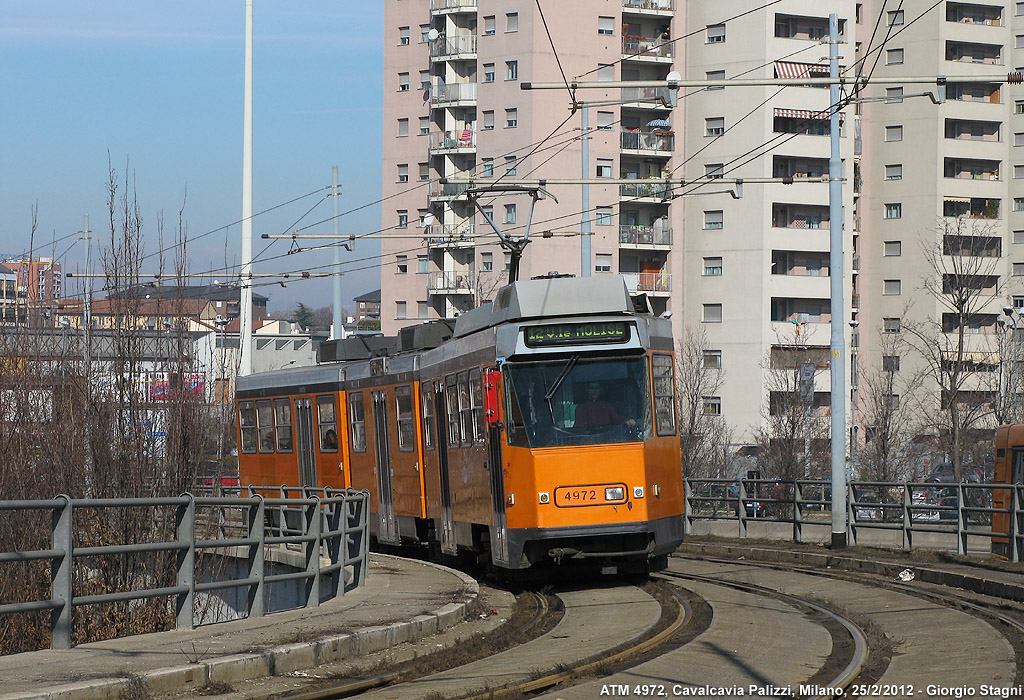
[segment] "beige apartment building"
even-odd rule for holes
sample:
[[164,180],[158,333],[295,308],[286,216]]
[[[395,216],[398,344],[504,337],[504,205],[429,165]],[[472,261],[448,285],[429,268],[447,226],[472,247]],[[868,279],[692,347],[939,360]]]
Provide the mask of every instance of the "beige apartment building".
[[[828,185],[813,180],[829,172],[828,88],[767,86],[680,90],[678,108],[668,109],[657,90],[580,91],[579,99],[617,103],[590,108],[589,177],[723,177],[727,180],[671,190],[643,185],[590,185],[591,274],[623,274],[631,288],[648,293],[657,313],[671,312],[678,338],[690,328],[707,338],[706,368],[724,373],[719,394],[705,397],[705,412],[721,415],[734,430],[735,449],[750,444],[772,405],[770,376],[808,353],[815,359],[813,411],[826,415],[830,401],[830,271]],[[506,257],[489,228],[463,195],[465,185],[440,185],[438,178],[474,176],[480,184],[506,177],[577,177],[581,174],[580,115],[575,115],[533,154],[529,153],[570,114],[566,91],[521,91],[518,83],[561,81],[558,64],[534,2],[479,0],[387,0],[385,20],[383,222],[389,238],[382,241],[381,318],[385,333],[420,320],[455,315],[489,298],[505,278]],[[883,334],[900,332],[903,319],[943,318],[941,304],[921,293],[922,281],[931,271],[922,244],[961,250],[963,240],[941,229],[949,223],[985,240],[971,249],[993,258],[994,271],[981,283],[998,286],[1000,294],[971,325],[972,343],[986,353],[1002,330],[997,320],[1005,303],[1024,310],[1024,186],[1024,88],[981,81],[948,87],[946,101],[938,105],[920,94],[936,86],[872,86],[843,110],[841,132],[844,227],[844,325],[849,353],[845,368],[849,407],[858,390],[851,367],[881,367]],[[663,78],[673,69],[688,79],[826,77],[828,13],[840,16],[841,66],[852,66],[871,40],[881,0],[785,0],[755,13],[743,0],[594,0],[583,3],[542,3],[565,76],[582,80]],[[985,75],[1021,69],[1024,45],[1024,2],[946,2],[925,13],[925,7],[886,8],[871,47],[891,39],[862,66],[876,76]],[[581,187],[560,186],[537,205],[521,278],[553,271],[581,275]],[[528,195],[503,195],[480,199],[502,230],[520,236],[531,204]],[[731,178],[790,178],[792,182],[734,186]],[[892,361],[913,371],[912,357]]]

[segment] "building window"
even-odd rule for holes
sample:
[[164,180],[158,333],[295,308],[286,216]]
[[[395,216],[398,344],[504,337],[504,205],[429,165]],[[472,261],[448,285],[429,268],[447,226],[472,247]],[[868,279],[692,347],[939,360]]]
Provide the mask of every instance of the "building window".
[[705,136],[719,136],[725,133],[725,121],[724,117],[705,118]]
[[902,103],[903,87],[898,86],[896,87],[890,87],[886,88],[886,103]]
[[1014,134],[1014,142],[1013,144],[1015,147],[1024,146],[1024,132],[1018,132]]
[[409,91],[409,72],[403,72],[398,74],[398,91]]
[[[706,80],[711,81],[724,81],[726,78],[726,71],[724,70],[706,71]],[[726,86],[718,85],[716,86],[708,86],[706,90],[721,90]]]
[[429,261],[427,255],[417,255],[417,274],[426,274],[428,271]]
[[429,70],[421,70],[419,74],[420,80],[420,91],[426,91],[430,89],[430,74]]
[[722,369],[722,350],[703,350],[703,369]]
[[898,372],[900,369],[900,356],[892,355],[883,355],[882,360],[882,367],[884,372]]
[[406,274],[408,271],[408,259],[407,255],[396,255],[396,274]]
[[396,301],[396,313],[395,318],[400,320],[407,318],[407,302],[403,301]]
[[489,178],[494,177],[493,168],[493,158],[484,158],[482,161],[482,177]]
[[518,61],[506,61],[506,80],[518,80]]
[[503,268],[507,273],[511,268],[511,254],[507,252],[505,254],[504,252]]
[[721,163],[705,164],[705,177],[709,179],[720,179],[724,177],[724,164]]
[[1024,2],[1016,2],[1016,10],[1015,12],[1016,16],[1024,16]]
[[410,28],[407,26],[403,27],[399,27],[399,45],[405,46],[410,44]]
[[494,214],[492,205],[486,205],[482,207],[481,206],[482,214],[487,221],[494,221]]
[[895,280],[883,280],[883,295],[901,295],[901,280],[897,279]]
[[397,213],[398,222],[397,223],[397,228],[407,228],[408,224],[408,210],[398,210]]
[[397,169],[398,172],[397,177],[397,181],[400,183],[405,183],[409,181],[409,173],[408,164],[398,164]]
[[612,270],[612,255],[605,253],[599,253],[595,255],[595,272],[610,273]]
[[1024,244],[1024,230],[1014,230],[1012,233],[1012,242],[1015,244]]
[[704,396],[702,399],[702,410],[704,415],[709,415],[718,416],[722,415],[721,398],[717,396]]
[[702,322],[707,323],[721,323],[723,316],[723,309],[722,304],[703,304]]
[[1013,211],[1017,212],[1024,211],[1024,197],[1015,197],[1013,200]]
[[599,16],[598,19],[598,35],[614,35],[614,29],[615,17]]
[[887,14],[888,26],[898,26],[904,24],[904,10],[897,10],[895,11],[889,11]]
[[885,166],[885,180],[902,180],[902,164],[891,164]]
[[596,173],[596,177],[601,178],[611,178],[612,176],[613,159],[597,159]]
[[1014,114],[1024,114],[1024,100],[1016,100],[1014,106]]
[[494,130],[494,111],[483,111],[483,130]]
[[484,272],[489,272],[493,271],[493,252],[482,252],[481,255],[481,270]]
[[883,318],[883,329],[884,333],[901,333],[901,319],[897,317],[895,318]]
[[704,229],[722,229],[724,225],[723,210],[706,210],[704,213]]
[[428,43],[429,39],[429,33],[431,28],[429,24],[425,24],[423,25],[419,25],[420,35],[419,43]]
[[508,224],[512,224],[516,223],[516,204],[505,204],[504,207],[505,215],[504,219],[504,223]]
[[902,141],[903,133],[903,129],[902,125],[885,126],[885,142],[893,142]]
[[1024,276],[1024,263],[1014,262],[1012,265],[1012,276],[1018,277],[1020,276]]
[[496,27],[495,16],[491,15],[492,16],[484,16],[484,35],[494,35],[496,32]]
[[704,276],[721,276],[723,269],[722,257],[706,257],[702,259],[704,260],[703,273]]
[[888,49],[886,52],[886,65],[896,65],[904,63],[904,49],[900,48],[896,49]]
[[511,109],[506,109],[505,112],[506,124],[506,128],[516,128],[518,123],[517,108],[513,108]]
[[495,81],[495,63],[485,63],[483,67],[483,83],[490,83]]
[[397,119],[397,137],[407,137],[409,134],[409,119],[407,118]]
[[429,135],[430,131],[430,120],[429,116],[419,117],[419,135]]
[[614,122],[614,113],[606,111],[598,111],[597,116],[597,129],[602,130],[610,130]]
[[708,25],[706,32],[706,43],[724,43],[726,39],[726,28],[724,24]]
[[505,174],[511,176],[515,176],[517,173],[517,156],[505,156],[504,160],[505,164]]
[[884,219],[899,219],[902,215],[902,207],[901,203],[886,203],[884,206]]
[[1024,296],[1012,296],[1012,304],[1015,309],[1024,309]]
[[427,301],[417,301],[417,308],[418,318],[423,319],[429,319],[429,306]]
[[604,82],[613,81],[615,78],[615,68],[613,64],[599,64],[597,75],[597,81]]
[[429,163],[418,163],[418,179],[421,181],[429,181]]
[[506,33],[513,33],[518,32],[518,13],[506,13]]
[[889,257],[901,256],[901,241],[884,241],[884,256]]
[[595,220],[596,225],[603,226],[607,226],[612,225],[612,207],[597,207],[596,211]]

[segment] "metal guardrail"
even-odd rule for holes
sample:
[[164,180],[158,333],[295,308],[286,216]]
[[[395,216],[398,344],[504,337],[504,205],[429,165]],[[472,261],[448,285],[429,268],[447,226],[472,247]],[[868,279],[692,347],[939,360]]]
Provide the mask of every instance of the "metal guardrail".
[[[915,533],[943,533],[956,536],[957,554],[968,554],[968,536],[1006,539],[1008,560],[1020,562],[1024,556],[1024,485],[929,482],[872,482],[854,481],[847,484],[847,533],[849,542],[856,544],[859,531],[871,529],[901,531],[903,548],[912,548]],[[685,479],[685,533],[691,533],[694,522],[700,520],[736,520],[739,537],[746,537],[749,522],[792,523],[794,542],[801,542],[804,525],[828,526],[832,521],[821,516],[831,512],[830,482],[819,480],[784,481],[760,479]],[[1007,515],[1008,531],[993,531],[992,517],[996,515]],[[995,508],[993,503],[996,492],[1009,499],[1009,507]]]
[[[364,585],[368,560],[368,491],[271,488],[248,487],[249,496],[226,496],[218,487],[216,496],[185,494],[173,498],[73,499],[65,495],[50,500],[0,501],[0,511],[50,511],[52,515],[51,548],[44,550],[0,552],[0,564],[46,560],[51,562],[50,599],[27,601],[0,605],[0,616],[46,610],[51,610],[51,649],[71,648],[72,612],[75,607],[169,596],[175,596],[177,629],[192,629],[195,625],[195,595],[202,592],[247,587],[248,616],[264,616],[264,593],[268,584],[294,580],[306,581],[304,607],[319,606],[321,586],[326,582],[329,598],[345,594],[346,569],[351,567],[351,587]],[[167,552],[176,552],[176,583],[172,586],[120,591],[95,595],[76,595],[73,585],[75,564],[110,555]],[[74,545],[76,512],[80,510],[173,507],[176,538],[172,541],[82,547]],[[246,550],[249,567],[245,579],[197,581],[197,554],[203,551],[233,547]],[[305,570],[269,575],[265,569],[265,549],[271,545],[299,544],[304,550]],[[197,525],[211,525],[205,518],[211,510],[217,517],[217,538],[205,540],[197,538]],[[266,528],[267,514],[279,514],[279,527]],[[236,521],[225,517],[228,511],[237,511],[240,516]],[[258,492],[269,491],[279,497],[265,497]],[[287,497],[297,490],[301,497]],[[330,564],[320,563],[324,555]]]

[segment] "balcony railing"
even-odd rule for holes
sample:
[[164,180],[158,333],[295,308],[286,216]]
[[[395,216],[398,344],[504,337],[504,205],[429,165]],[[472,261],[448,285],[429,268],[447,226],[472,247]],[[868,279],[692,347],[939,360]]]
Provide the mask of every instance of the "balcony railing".
[[621,184],[619,188],[620,193],[620,197],[641,198],[655,198],[664,199],[670,192],[670,188],[668,184],[660,183],[651,183]]
[[[433,180],[430,184],[429,193],[429,197],[456,197],[465,193],[471,186],[467,183],[447,183],[443,184]],[[460,174],[460,176],[469,175],[468,174]]]
[[662,11],[668,11],[670,12],[675,10],[675,0],[622,0],[622,7],[626,9]]
[[439,272],[431,273],[428,278],[428,290],[432,292],[453,293],[464,293],[469,294],[473,293],[473,274],[469,271],[462,272]]
[[672,244],[672,230],[669,228],[658,228],[643,226],[620,225],[619,240],[620,244],[634,245],[665,245],[667,246]]
[[428,247],[439,248],[469,247],[474,245],[475,224],[471,223],[463,223],[459,224],[434,224],[426,228],[425,232],[428,237]]
[[776,228],[807,229],[811,229],[816,230],[829,228],[829,220],[822,218],[813,218],[797,217],[793,218],[777,217],[772,221],[772,226]]
[[620,145],[622,149],[670,152],[674,150],[674,133],[670,131],[658,130],[635,130],[623,129],[620,134]]
[[622,88],[620,97],[625,102],[644,102],[653,105],[659,105],[663,106],[668,103],[669,99],[668,88],[656,87],[643,87],[639,88]]
[[435,104],[460,101],[475,101],[477,98],[477,83],[474,82],[470,83],[457,83],[435,84],[432,89],[431,102]]
[[625,54],[635,55],[639,58],[672,58],[673,54],[673,45],[660,37],[646,37],[631,35],[623,36],[622,43],[622,53]]
[[630,291],[641,292],[664,293],[671,292],[672,274],[663,272],[642,272],[638,273],[621,273],[626,282],[627,287]]
[[432,11],[459,10],[469,12],[477,10],[478,0],[431,0],[430,7]]
[[477,50],[477,35],[456,35],[448,37],[440,37],[430,42],[430,54],[431,58],[436,58],[444,56],[455,56],[469,54],[476,54]]
[[434,132],[430,133],[429,147],[433,150],[471,148],[476,148],[476,131],[472,129],[459,129],[450,131]]

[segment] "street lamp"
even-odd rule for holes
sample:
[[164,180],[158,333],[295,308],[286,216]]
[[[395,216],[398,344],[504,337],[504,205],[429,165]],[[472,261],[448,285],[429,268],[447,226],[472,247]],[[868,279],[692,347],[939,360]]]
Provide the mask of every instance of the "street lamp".
[[856,420],[856,392],[858,387],[857,374],[857,350],[859,346],[859,342],[857,338],[857,329],[860,323],[856,318],[848,322],[852,330],[851,335],[851,409],[850,413],[851,419],[850,444],[849,454],[850,456],[850,468],[855,467],[855,455],[857,431]]
[[1020,310],[1011,305],[1004,305],[1002,309],[1005,317],[998,317],[997,321],[1003,328],[1003,341],[1000,356],[1000,385],[999,398],[1002,408],[1000,420],[1006,423],[1017,422],[1016,385],[1018,381],[1015,375],[1017,368],[1017,330],[1024,327],[1024,317]]

